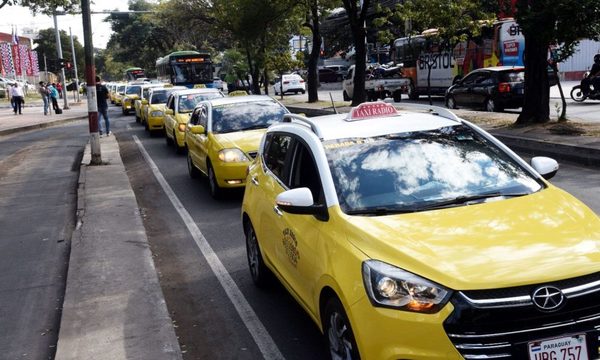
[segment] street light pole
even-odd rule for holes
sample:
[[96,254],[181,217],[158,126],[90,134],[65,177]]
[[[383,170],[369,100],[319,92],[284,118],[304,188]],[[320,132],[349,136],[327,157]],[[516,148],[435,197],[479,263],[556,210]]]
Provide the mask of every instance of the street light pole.
[[[55,31],[57,50],[58,59],[62,59],[63,58],[62,49],[59,31],[57,23],[57,18],[56,11],[53,15],[53,16]],[[66,92],[65,73],[64,68],[63,69],[62,67],[61,72],[62,92],[64,103],[63,109],[69,109],[67,96],[66,95],[65,96]]]
[[101,165],[102,163],[99,136],[97,96],[96,87],[94,58],[92,37],[91,20],[90,5],[89,0],[81,0],[81,6],[83,23],[84,41],[84,52],[87,96],[88,114],[90,136],[91,152],[91,165]]
[[76,58],[74,43],[73,36],[71,31],[71,27],[69,27],[70,38],[71,42],[72,56],[72,62],[75,75],[75,81],[76,87],[75,85],[76,97],[76,101],[80,103],[79,90],[79,85],[78,72]]

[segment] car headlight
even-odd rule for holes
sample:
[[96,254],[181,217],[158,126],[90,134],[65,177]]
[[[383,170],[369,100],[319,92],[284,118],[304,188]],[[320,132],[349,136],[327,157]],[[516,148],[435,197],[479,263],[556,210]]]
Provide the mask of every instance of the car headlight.
[[163,111],[153,111],[149,114],[153,117],[159,117],[164,115]]
[[445,288],[426,279],[383,262],[375,260],[368,260],[363,262],[362,269],[363,281],[369,297],[373,305],[392,308],[407,311],[425,313],[433,313],[437,312],[446,304],[449,299],[451,294],[451,290]]
[[239,149],[234,148],[232,149],[224,149],[220,151],[219,150],[218,156],[219,160],[220,160],[227,163],[236,162],[245,162],[250,161],[243,152]]

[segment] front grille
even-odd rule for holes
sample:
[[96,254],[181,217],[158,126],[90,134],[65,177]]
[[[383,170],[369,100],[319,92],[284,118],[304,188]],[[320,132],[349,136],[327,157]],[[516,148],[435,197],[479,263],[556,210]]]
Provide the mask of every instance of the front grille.
[[[545,284],[493,290],[467,291],[455,293],[451,299],[455,309],[444,323],[446,333],[457,349],[465,359],[527,359],[529,341],[539,340],[573,334],[585,334],[590,359],[598,359],[600,342],[600,290],[597,283],[600,274],[596,274]],[[565,304],[556,311],[544,312],[532,304],[530,294],[542,285],[552,285],[562,290],[566,297]],[[507,302],[507,299],[523,300],[528,297],[528,301]]]
[[251,159],[255,159],[257,155],[258,151],[252,151],[247,153],[249,157],[250,155]]

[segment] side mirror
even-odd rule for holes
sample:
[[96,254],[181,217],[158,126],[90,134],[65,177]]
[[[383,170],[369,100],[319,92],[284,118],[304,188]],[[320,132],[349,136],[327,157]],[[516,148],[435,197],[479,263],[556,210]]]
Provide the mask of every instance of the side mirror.
[[200,125],[195,125],[190,127],[190,132],[193,134],[203,134],[205,133],[205,129],[204,126]]
[[142,105],[148,105],[148,100],[144,99],[141,101]]
[[276,203],[279,208],[284,211],[291,214],[308,215],[314,215],[318,220],[327,221],[329,217],[327,209],[324,205],[315,205],[312,194],[309,188],[303,187],[301,188],[292,189],[281,193],[276,197]]
[[174,115],[174,111],[171,109],[166,109],[165,114],[168,115]]
[[551,158],[547,157],[543,157],[533,157],[531,160],[531,165],[544,179],[548,180],[555,176],[559,168],[557,161]]

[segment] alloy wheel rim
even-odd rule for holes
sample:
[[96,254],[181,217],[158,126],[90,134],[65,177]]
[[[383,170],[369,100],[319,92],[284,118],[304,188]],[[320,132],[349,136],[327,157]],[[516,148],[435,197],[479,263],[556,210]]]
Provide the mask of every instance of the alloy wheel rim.
[[257,252],[258,252],[256,239],[253,232],[250,228],[248,235],[248,257],[249,265],[253,278],[256,278],[258,273],[258,261]]
[[330,314],[328,335],[331,359],[334,360],[352,360],[352,345],[349,339],[347,338],[348,334],[348,328],[343,318],[340,313],[336,312]]

